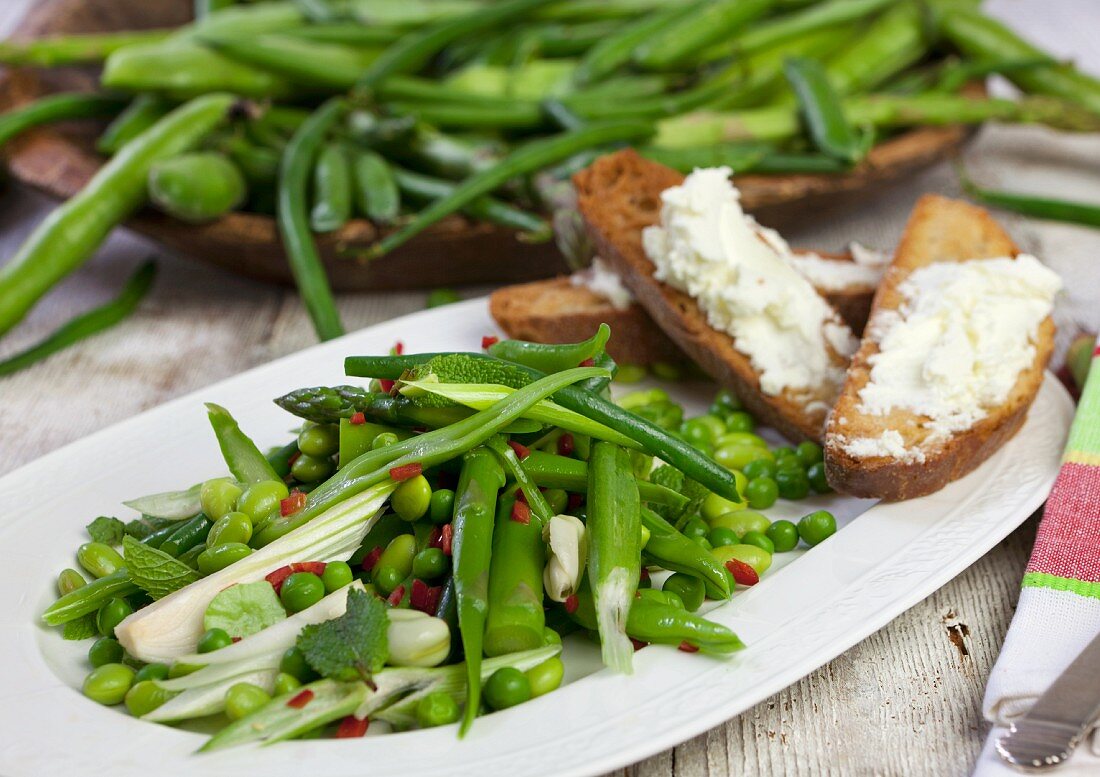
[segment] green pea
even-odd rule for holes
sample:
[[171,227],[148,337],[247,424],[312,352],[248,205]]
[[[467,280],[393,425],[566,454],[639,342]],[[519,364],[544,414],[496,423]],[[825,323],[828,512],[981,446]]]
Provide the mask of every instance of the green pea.
[[704,499],[701,506],[701,513],[704,519],[709,522],[722,515],[733,512],[745,509],[748,505],[745,501],[735,502],[726,499],[714,493],[710,493]]
[[59,573],[57,584],[59,595],[63,596],[87,584],[85,578],[76,570],[69,568]]
[[775,550],[774,542],[764,533],[757,531],[747,531],[741,538],[742,544],[752,545],[761,548],[770,554],[774,554]]
[[320,424],[304,428],[298,437],[298,448],[302,454],[314,457],[327,457],[336,454],[339,448],[339,427],[334,424]]
[[460,295],[454,290],[449,288],[432,289],[428,294],[426,300],[426,308],[433,308],[455,303],[461,301]]
[[662,591],[673,593],[680,597],[686,610],[690,612],[696,612],[705,600],[705,586],[701,580],[693,576],[677,572],[666,579],[662,587]]
[[683,528],[682,533],[689,538],[705,537],[710,530],[706,522],[699,518],[692,518],[687,522]]
[[769,518],[759,513],[751,510],[741,510],[719,516],[711,522],[712,529],[719,528],[725,528],[730,530],[739,538],[749,531],[765,532],[770,524]]
[[417,704],[416,714],[419,725],[423,728],[429,728],[453,723],[458,720],[460,713],[458,704],[450,694],[440,691],[436,691],[421,698]]
[[279,668],[280,672],[287,674],[295,678],[301,682],[307,682],[314,678],[316,674],[306,659],[304,654],[300,648],[294,646],[287,649],[284,653],[280,661]]
[[776,463],[777,472],[796,472],[805,471],[806,468],[798,457],[793,454],[785,454],[777,458]]
[[354,578],[354,574],[349,564],[341,561],[327,562],[321,577],[326,593],[331,593],[344,587],[352,582]]
[[829,493],[833,490],[827,480],[825,466],[823,462],[818,462],[811,465],[806,472],[811,486],[814,491],[819,494]]
[[115,627],[133,612],[131,605],[124,599],[116,597],[107,601],[99,608],[96,618],[97,628],[101,635],[108,637],[114,637]]
[[712,556],[724,564],[731,559],[736,559],[752,567],[761,577],[770,566],[772,561],[772,554],[757,546],[746,544],[718,547],[711,551]]
[[108,663],[94,669],[86,677],[83,683],[82,690],[85,696],[99,703],[110,706],[122,703],[134,680],[135,672],[132,668],[121,663]]
[[119,553],[107,544],[96,542],[89,542],[80,546],[77,551],[77,559],[80,565],[90,574],[97,578],[101,578],[111,574],[124,566],[125,562]]
[[231,720],[236,721],[248,716],[270,702],[272,697],[262,688],[251,683],[241,682],[233,685],[227,690],[225,700],[225,714]]
[[244,543],[224,543],[215,547],[202,550],[197,559],[198,569],[205,576],[221,570],[250,555],[254,550]]
[[208,548],[227,543],[234,543],[247,544],[253,534],[253,527],[252,520],[248,514],[240,511],[233,511],[224,515],[215,522],[208,532],[206,543]]
[[754,460],[745,465],[742,471],[746,478],[750,481],[759,477],[774,477],[777,471],[777,467],[773,458],[762,457]]
[[803,541],[810,546],[815,546],[829,537],[836,533],[837,527],[835,517],[827,511],[821,510],[809,514],[800,519],[798,526],[798,532]]
[[779,495],[779,487],[776,479],[765,476],[759,476],[750,481],[746,489],[746,496],[749,506],[755,509],[767,509],[774,505]]
[[568,505],[568,494],[562,489],[547,489],[543,494],[552,511],[555,515],[564,513]]
[[237,501],[236,509],[249,515],[253,522],[254,526],[261,521],[278,515],[280,510],[280,502],[289,495],[288,486],[281,480],[262,481],[248,485]]
[[95,668],[112,663],[121,663],[124,656],[124,651],[120,643],[112,637],[104,636],[97,639],[90,648],[88,654],[89,663]]
[[785,471],[781,469],[777,474],[775,479],[778,489],[779,495],[785,499],[792,500],[799,500],[804,498],[809,494],[810,486],[807,474],[802,470]]
[[754,417],[747,412],[741,411],[736,411],[729,414],[726,423],[728,431],[733,432],[750,432],[754,431],[756,424]]
[[731,412],[740,410],[742,405],[739,399],[734,393],[727,389],[722,389],[716,395],[711,407],[711,412],[720,415],[727,415]]
[[725,545],[739,544],[740,539],[734,531],[724,526],[719,526],[711,529],[707,536],[707,538],[712,547],[719,547]]
[[188,675],[205,667],[200,664],[191,664],[178,662],[171,665],[168,675],[169,679],[174,679]]
[[415,521],[424,516],[429,511],[432,491],[428,481],[422,474],[402,482],[396,489],[391,497],[391,507],[402,519],[410,522]]
[[642,366],[629,364],[619,364],[614,379],[616,383],[630,384],[639,382],[645,378],[647,374],[647,370]]
[[773,452],[777,461],[782,458],[789,456],[796,456],[795,449],[789,446],[782,446],[774,449]]
[[556,631],[549,627],[544,627],[543,632],[543,646],[556,645],[562,645],[562,636]]
[[315,483],[326,479],[336,471],[336,465],[331,457],[316,457],[302,454],[296,458],[291,467],[291,475],[301,483]]
[[778,520],[769,527],[766,532],[766,536],[772,543],[774,548],[774,552],[788,552],[792,550],[797,546],[799,539],[798,529],[792,521],[784,520]]
[[495,710],[502,710],[530,700],[532,694],[530,683],[526,675],[518,669],[513,667],[504,667],[495,671],[487,680],[483,689],[485,700],[490,707]]
[[530,687],[532,698],[536,698],[557,689],[561,685],[564,675],[564,665],[560,658],[555,656],[527,670],[526,674]]
[[203,513],[213,521],[217,521],[223,516],[233,511],[236,504],[243,492],[240,486],[227,477],[204,481],[200,493],[200,499]]
[[280,696],[291,692],[301,687],[302,683],[295,677],[285,672],[281,672],[276,675],[273,687],[274,696]]
[[795,452],[799,460],[807,467],[815,463],[822,462],[824,457],[822,447],[818,444],[812,441],[807,440],[800,443],[796,447]]
[[714,460],[728,469],[741,470],[749,464],[760,459],[765,459],[771,456],[770,452],[765,448],[751,445],[731,445],[718,448],[714,454]]
[[455,494],[453,490],[449,489],[438,489],[433,491],[430,499],[429,516],[430,520],[433,524],[440,525],[452,521],[454,506]]
[[371,450],[377,450],[394,445],[400,440],[395,433],[389,432],[382,432],[375,436],[371,443]]
[[320,601],[325,596],[325,586],[320,577],[310,572],[296,572],[287,577],[280,590],[280,600],[290,613],[295,613],[304,610]]
[[[706,416],[686,420],[680,426],[679,432],[683,439],[693,445],[704,444],[713,445],[717,438],[714,428],[709,422],[701,420]],[[719,423],[721,427],[718,434],[724,433],[724,424]]]
[[137,671],[135,678],[135,682],[141,682],[149,680],[161,680],[168,679],[170,669],[168,665],[161,663],[152,663],[146,665]]
[[410,534],[400,534],[393,538],[382,553],[376,565],[372,576],[375,584],[384,595],[391,593],[412,571],[413,561],[417,552],[415,537]]
[[156,682],[146,679],[140,679],[135,675],[135,682],[126,693],[124,697],[125,705],[132,716],[141,717],[150,713],[172,698],[175,694],[171,691],[162,688]]
[[426,581],[433,580],[440,577],[446,572],[448,565],[448,558],[440,548],[426,548],[418,553],[413,559],[412,573],[415,578]]
[[228,633],[223,629],[219,628],[213,628],[206,631],[198,641],[197,648],[197,653],[209,653],[227,647],[232,644],[232,639]]

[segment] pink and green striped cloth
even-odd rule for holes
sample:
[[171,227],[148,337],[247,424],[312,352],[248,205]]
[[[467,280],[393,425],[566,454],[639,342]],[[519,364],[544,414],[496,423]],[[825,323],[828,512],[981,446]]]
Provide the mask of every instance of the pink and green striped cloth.
[[[1047,502],[1024,578],[1019,602],[1000,655],[990,675],[983,706],[984,715],[994,726],[975,770],[976,777],[1019,774],[999,760],[992,745],[1014,718],[1022,714],[1100,631],[1100,366],[1100,346],[1096,349],[1064,453],[1062,466]],[[1057,775],[1100,774],[1100,742],[1095,728],[1090,747],[1082,746],[1068,762],[1057,770]]]

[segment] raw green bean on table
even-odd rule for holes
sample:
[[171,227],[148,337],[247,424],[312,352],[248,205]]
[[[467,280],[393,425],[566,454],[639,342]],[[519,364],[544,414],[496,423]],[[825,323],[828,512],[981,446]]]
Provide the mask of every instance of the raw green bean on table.
[[139,95],[112,121],[96,141],[96,149],[99,153],[109,156],[115,154],[124,145],[151,127],[172,109],[176,105],[172,101],[153,95]]
[[825,63],[826,78],[841,95],[855,94],[869,90],[885,82],[899,72],[918,61],[927,53],[933,41],[926,24],[921,5],[911,0],[903,0],[876,18],[851,45],[843,48]]
[[350,167],[350,157],[347,149],[341,142],[329,142],[324,145],[318,155],[313,171],[313,204],[310,214],[310,226],[314,232],[321,233],[336,231],[345,225],[351,216],[353,184]]
[[1028,194],[994,190],[975,184],[960,166],[959,176],[964,190],[968,195],[985,204],[1037,218],[1100,227],[1100,204],[1094,204]]
[[238,135],[234,134],[217,142],[217,147],[230,158],[249,184],[263,188],[269,188],[277,182],[281,155],[275,150],[259,146]]
[[377,224],[387,225],[393,222],[400,214],[401,198],[393,167],[380,155],[370,150],[353,150],[352,172],[357,208],[360,214]]
[[750,23],[768,13],[776,5],[776,0],[715,0],[696,8],[683,17],[672,21],[656,31],[633,51],[633,62],[646,69],[655,70],[675,69],[688,61],[701,50],[714,43],[730,37]]
[[149,195],[152,202],[162,211],[184,222],[203,223],[222,217],[243,203],[247,195],[247,185],[239,169],[223,154],[208,151],[183,154],[156,163],[149,170]]
[[848,120],[840,98],[819,62],[803,58],[792,58],[787,60],[785,67],[786,76],[798,103],[803,120],[815,145],[824,153],[849,163],[855,163],[864,156],[869,148],[870,133],[860,134]]
[[286,30],[282,34],[286,36],[323,43],[331,43],[349,46],[382,46],[396,42],[405,32],[398,26],[367,26],[336,22],[329,24],[316,24],[304,25],[296,29]]
[[551,373],[574,367],[594,358],[603,351],[611,335],[611,328],[606,324],[601,324],[595,334],[590,338],[579,343],[563,344],[549,344],[509,339],[499,340],[487,349],[487,353],[496,358],[533,368],[545,373]]
[[487,98],[484,105],[473,105],[462,102],[448,103],[392,102],[388,105],[399,114],[412,116],[420,120],[446,129],[461,130],[535,130],[547,124],[547,118],[541,106],[536,103]]
[[157,161],[185,152],[198,145],[206,135],[225,120],[236,99],[231,95],[211,94],[196,99],[176,109],[124,148],[97,171],[81,191],[54,210],[34,231],[9,261],[0,270],[0,335],[21,320],[42,295],[61,279],[80,266],[102,242],[110,231],[145,201],[149,168]]
[[419,125],[412,137],[400,137],[385,145],[383,149],[388,157],[406,161],[411,167],[449,179],[462,179],[495,166],[504,157],[504,148],[500,142],[491,138],[473,138],[446,134],[425,125]]
[[526,522],[514,519],[513,513],[516,503],[516,495],[514,489],[499,498],[492,536],[492,547],[488,581],[487,614],[484,626],[484,654],[491,657],[542,647],[545,624],[543,601],[543,583],[544,547],[541,522],[533,517]]
[[309,176],[326,134],[343,117],[347,107],[346,101],[340,98],[332,98],[321,106],[294,135],[283,157],[278,188],[278,223],[283,242],[297,286],[320,339],[325,340],[342,335],[344,330],[316,245],[310,232],[307,208],[307,193]]
[[217,438],[223,456],[230,471],[236,480],[246,484],[280,479],[269,461],[259,450],[253,441],[243,433],[237,422],[226,409],[213,403],[206,403],[209,420]]
[[300,40],[286,35],[264,35],[245,39],[235,36],[212,36],[200,35],[202,41],[235,62],[277,75],[299,86],[344,91],[353,87],[362,73],[378,56],[378,51],[374,49]]
[[135,310],[150,288],[156,275],[156,264],[150,260],[143,263],[128,280],[117,297],[105,304],[74,317],[37,344],[0,361],[0,376],[8,375],[25,368],[79,341],[110,328],[124,319]]
[[588,51],[578,64],[573,76],[576,83],[582,85],[600,81],[611,73],[630,62],[636,48],[646,43],[652,36],[663,31],[667,26],[696,11],[704,3],[694,2],[671,5],[645,15],[633,22],[620,26],[616,32],[603,38]]
[[441,219],[460,209],[477,198],[494,190],[513,178],[530,173],[592,147],[640,139],[649,135],[652,130],[651,125],[635,122],[607,122],[588,126],[582,129],[532,141],[517,148],[505,157],[499,164],[471,176],[457,186],[452,194],[435,202],[423,210],[407,225],[387,236],[369,250],[368,256],[374,259],[402,245],[410,239]]
[[136,31],[52,36],[23,41],[0,41],[0,64],[11,66],[55,67],[99,62],[118,49],[136,44],[160,42],[174,32],[165,28]]
[[738,143],[720,143],[712,145],[686,148],[666,148],[658,146],[647,146],[639,149],[639,153],[646,158],[685,173],[689,173],[699,167],[727,166],[735,174],[752,170],[767,156],[773,147],[768,144],[753,142],[742,142]]
[[126,105],[126,99],[117,95],[93,93],[74,93],[52,94],[19,106],[0,114],[0,147],[21,133],[33,127],[53,122],[87,118],[98,118],[115,115]]
[[455,587],[458,624],[466,660],[467,689],[465,710],[460,730],[460,737],[468,730],[479,710],[481,693],[480,668],[489,602],[489,578],[498,491],[504,486],[504,474],[498,459],[488,448],[479,447],[465,453],[457,490],[453,523],[453,578]]

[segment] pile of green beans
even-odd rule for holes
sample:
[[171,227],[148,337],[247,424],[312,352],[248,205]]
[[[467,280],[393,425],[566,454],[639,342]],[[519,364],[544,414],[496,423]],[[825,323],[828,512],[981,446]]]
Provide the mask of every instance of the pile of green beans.
[[[874,142],[912,126],[993,120],[1042,123],[1069,131],[1100,129],[1100,81],[1057,61],[979,11],[971,0],[678,0],[523,0],[396,3],[391,0],[285,0],[248,4],[225,0],[198,0],[195,21],[175,30],[133,31],[0,43],[0,64],[47,66],[102,63],[102,95],[53,95],[0,117],[0,142],[43,122],[115,116],[96,146],[112,159],[80,195],[64,206],[0,272],[0,335],[19,321],[42,294],[86,259],[108,231],[147,200],[173,217],[201,223],[240,209],[274,216],[302,299],[321,340],[343,333],[327,277],[314,242],[316,234],[334,234],[343,255],[375,261],[454,214],[510,229],[529,242],[550,239],[548,186],[534,177],[565,176],[590,156],[633,143],[653,159],[685,171],[698,164],[726,164],[737,172],[836,174],[860,164]],[[1028,93],[1019,101],[976,98],[961,93],[969,80],[1000,72]],[[182,129],[182,111],[200,113],[199,105],[210,114]],[[376,229],[342,231],[355,218],[367,219]],[[179,140],[147,153],[167,133]],[[87,201],[112,204],[85,215]],[[251,100],[230,112],[225,100]]]

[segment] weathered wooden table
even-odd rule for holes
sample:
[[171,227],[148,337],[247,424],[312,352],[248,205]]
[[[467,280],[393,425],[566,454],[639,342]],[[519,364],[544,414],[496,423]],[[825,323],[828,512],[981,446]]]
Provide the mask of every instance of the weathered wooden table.
[[[1034,518],[947,586],[851,650],[754,709],[697,738],[624,770],[635,775],[785,774],[904,775],[967,773],[978,755],[986,729],[979,710],[984,683],[1004,637],[1035,528]],[[164,259],[155,289],[137,315],[113,330],[0,383],[0,475],[44,453],[157,404],[313,343],[313,333],[293,291],[264,286],[170,256]],[[36,341],[75,313],[113,295],[136,262],[156,249],[130,236],[119,233],[90,264],[52,293],[17,331],[0,343],[0,356]],[[795,244],[835,249],[852,237],[880,246],[893,245],[911,203],[924,191],[954,191],[951,171],[944,166],[879,193],[871,206],[857,213],[834,214],[792,236]],[[1051,0],[1040,8],[1007,2],[993,4],[1047,45],[1096,60],[1096,45],[1082,16],[1096,19],[1100,7],[1081,0]],[[348,329],[356,329],[422,308],[423,292],[345,296],[339,303]],[[8,257],[49,205],[41,196],[10,188],[0,195],[0,257]],[[984,137],[970,153],[976,170],[995,180],[1004,157],[1015,159],[1035,148],[1032,135],[998,134]],[[1065,248],[1091,238],[1094,258],[1097,238],[1074,231],[1044,231],[1012,221],[1013,231],[1046,260],[1065,259]],[[1095,138],[1076,141],[1049,158],[1087,160],[1100,158]],[[1070,318],[1096,326],[1096,306],[1071,296]],[[31,0],[8,0],[0,6],[0,30],[11,23]],[[1000,180],[1019,185],[1015,170]]]

